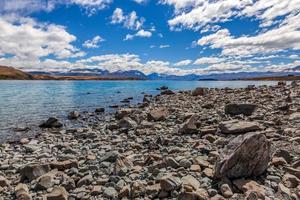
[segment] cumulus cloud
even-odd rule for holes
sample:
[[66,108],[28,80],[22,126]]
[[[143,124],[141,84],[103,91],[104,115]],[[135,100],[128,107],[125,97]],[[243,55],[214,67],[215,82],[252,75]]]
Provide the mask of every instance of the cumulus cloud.
[[220,30],[213,34],[203,37],[197,41],[200,46],[207,45],[212,49],[218,48],[222,49],[222,54],[235,56],[236,55],[243,56],[247,56],[260,53],[275,53],[290,49],[295,50],[300,50],[300,30],[299,32],[300,24],[299,25],[300,18],[300,13],[296,15],[290,15],[280,23],[278,27],[269,30],[258,34],[253,36],[246,36],[236,37],[232,36],[228,29],[224,29]]
[[125,38],[124,37],[125,42],[127,40],[131,40],[135,38],[136,37],[144,38],[148,38],[152,36],[152,33],[150,31],[146,31],[142,29],[140,30],[135,34],[131,35],[132,34],[127,34]]
[[88,15],[92,15],[98,11],[103,9],[113,2],[113,0],[1,0],[0,3],[0,13],[16,13],[27,14],[40,11],[45,11],[49,12],[51,11],[56,7],[60,5],[76,5],[82,7]]
[[134,11],[133,11],[127,15],[125,14],[121,8],[116,8],[113,13],[112,17],[111,18],[111,23],[114,24],[122,24],[125,28],[133,30],[137,30],[141,29],[142,25],[144,24],[145,20],[143,17],[138,17],[136,12]]
[[225,61],[225,59],[224,58],[214,57],[202,57],[198,59],[193,63],[196,65],[210,64],[214,64],[219,63]]
[[178,66],[178,67],[182,66],[186,66],[192,63],[193,61],[189,59],[185,59],[187,60],[183,60],[178,62],[174,64],[174,66]]
[[99,47],[99,43],[104,41],[104,39],[100,36],[99,35],[95,36],[92,40],[88,40],[83,43],[83,46],[86,48],[97,48]]
[[37,22],[30,18],[18,18],[18,20],[12,18],[8,18],[2,17],[0,20],[0,54],[4,55],[8,54],[23,60],[31,60],[52,55],[58,58],[66,58],[83,56],[84,52],[81,51],[71,44],[76,40],[76,36],[69,33],[65,30],[65,27],[53,24],[46,24]]

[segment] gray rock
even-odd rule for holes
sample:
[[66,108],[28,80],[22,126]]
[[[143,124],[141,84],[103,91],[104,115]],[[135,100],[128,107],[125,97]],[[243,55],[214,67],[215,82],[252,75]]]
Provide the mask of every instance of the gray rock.
[[215,171],[215,177],[218,178],[226,177],[229,178],[236,178],[256,176],[260,175],[265,172],[268,166],[270,159],[270,143],[267,139],[266,136],[260,133],[255,133],[253,134],[248,134],[238,147],[230,155],[226,155],[224,159],[221,162],[216,164]]

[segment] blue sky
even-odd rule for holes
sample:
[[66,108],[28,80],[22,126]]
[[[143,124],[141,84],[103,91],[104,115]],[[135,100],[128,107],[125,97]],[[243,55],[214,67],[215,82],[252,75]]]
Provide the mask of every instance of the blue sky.
[[249,71],[276,71],[287,70],[300,65],[300,0],[174,0],[0,0],[0,65],[11,65],[29,71],[33,70],[52,71],[66,71],[78,68],[95,68],[106,69],[110,71],[125,70],[139,70],[147,74],[155,72],[180,75],[193,73],[198,74]]

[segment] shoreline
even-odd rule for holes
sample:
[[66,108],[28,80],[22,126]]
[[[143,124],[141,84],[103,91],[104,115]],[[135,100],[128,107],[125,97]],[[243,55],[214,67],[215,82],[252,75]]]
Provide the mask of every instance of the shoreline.
[[[101,108],[96,112],[79,113],[75,111],[68,114],[76,126],[63,126],[66,121],[52,119],[42,125],[43,127],[34,138],[23,138],[16,142],[0,144],[2,154],[1,160],[0,197],[13,200],[21,189],[25,196],[37,199],[53,196],[58,199],[124,199],[129,198],[152,199],[156,198],[193,199],[244,199],[254,194],[260,197],[280,199],[300,195],[300,181],[296,181],[297,187],[291,187],[288,181],[291,176],[296,176],[300,166],[300,107],[300,83],[294,82],[288,85],[280,81],[278,86],[268,86],[233,89],[226,88],[218,89],[198,88],[192,91],[180,91],[175,93],[165,88],[160,95],[153,96],[145,95],[142,103],[117,110],[116,114],[107,115]],[[235,166],[232,171],[230,166]]]

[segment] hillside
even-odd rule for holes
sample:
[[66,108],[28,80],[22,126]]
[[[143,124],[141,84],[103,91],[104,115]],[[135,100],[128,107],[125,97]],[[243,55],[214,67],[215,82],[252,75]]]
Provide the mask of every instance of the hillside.
[[1,66],[0,67],[0,80],[30,80],[34,79],[32,75],[28,73],[22,71],[14,68],[13,67]]

